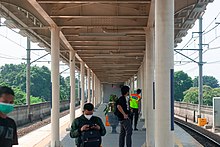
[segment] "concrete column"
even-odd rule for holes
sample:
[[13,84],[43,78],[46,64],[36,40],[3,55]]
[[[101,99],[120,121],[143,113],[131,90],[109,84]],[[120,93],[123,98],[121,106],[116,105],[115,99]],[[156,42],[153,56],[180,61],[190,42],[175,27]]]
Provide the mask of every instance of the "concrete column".
[[143,102],[142,100],[143,106],[143,115],[145,122],[144,120],[145,124],[144,122],[144,128],[148,127],[147,126],[147,119],[146,121],[147,115],[147,111],[146,113],[147,107],[147,94],[146,79],[146,72],[149,72],[147,71],[146,70],[146,56],[144,57],[143,68],[143,91],[142,89],[143,93]]
[[81,93],[80,89],[81,85],[80,87],[80,71],[79,70],[77,71],[78,75],[78,84],[77,82],[78,86],[78,97],[77,97],[79,101],[80,99],[80,91]]
[[85,95],[84,88],[85,90],[84,86],[85,88],[85,82],[84,84],[85,78],[85,63],[82,61],[80,64],[80,74],[81,74],[80,78],[81,92],[81,103],[80,101],[81,106],[81,110],[83,110],[83,108],[85,100]]
[[97,102],[97,84],[96,75],[94,73],[94,106],[96,106]]
[[127,83],[128,83],[127,87],[128,85],[130,87],[129,94],[131,94],[131,80],[129,78]]
[[104,88],[104,86],[105,85],[101,84],[101,103],[105,102],[104,101],[104,90],[103,92]]
[[146,113],[146,118],[145,116],[147,123],[146,129],[147,133],[146,138],[147,147],[154,147],[155,145],[154,128],[155,128],[154,123],[155,125],[155,119],[154,100],[153,92],[154,72],[154,30],[153,28],[151,29],[146,29],[146,49],[145,53],[146,59],[146,70],[147,72],[145,73],[146,77],[146,100],[147,106],[145,111]]
[[92,102],[91,101],[90,92],[90,81],[91,83],[90,76],[90,69],[88,67],[87,72],[87,82],[88,96],[88,103]]
[[137,89],[141,89],[141,85],[140,72],[140,67],[137,74]]
[[97,79],[97,104],[101,103],[100,102],[100,83],[98,77]]
[[[138,70],[138,74],[137,74],[137,89],[143,89],[141,88],[141,83],[143,82],[141,81],[141,67],[139,68],[139,70]],[[141,108],[141,113],[143,113],[143,99],[141,100],[141,105],[139,107]],[[143,119],[143,116],[140,118]],[[142,95],[142,93],[141,94]],[[142,97],[143,98],[143,97]]]
[[141,81],[142,96],[141,105],[141,110],[142,116],[141,114],[141,119],[144,120],[144,116],[145,112],[144,107],[144,101],[146,98],[144,94],[145,94],[144,83],[144,63],[143,61],[140,69]]
[[51,26],[51,71],[52,89],[52,101],[51,120],[51,147],[58,147],[60,146],[59,135],[59,117],[60,113],[59,109],[60,87],[59,88],[60,84],[59,65],[59,61],[60,43],[59,32],[60,32],[59,28],[53,26],[52,28]]
[[27,110],[28,118],[30,122],[32,121],[31,117],[31,113],[30,110],[31,112],[30,105],[30,98],[31,92],[30,94],[31,79],[31,72],[30,74],[31,68],[30,64],[31,58],[31,43],[29,38],[27,38],[27,50],[26,48],[27,52],[27,57],[26,61],[27,59],[26,70],[26,100]]
[[134,76],[132,76],[130,80],[131,81],[130,84],[130,92],[133,93],[134,93]]
[[99,96],[98,90],[99,92],[99,88],[98,85],[99,87],[97,75],[96,77],[96,106],[99,102],[99,97],[98,94]]
[[92,96],[91,101],[94,105],[94,73],[92,71]]
[[100,87],[99,92],[100,93],[99,96],[100,94],[99,100],[100,98],[99,103],[103,102],[102,101],[102,85],[100,79],[99,81],[99,89]]
[[[146,65],[145,67],[146,63],[145,59],[146,61],[145,57],[146,58],[144,55],[144,59],[142,65],[142,72],[141,70],[142,78],[142,116],[141,117],[144,121],[146,118],[146,74],[145,76],[146,70]],[[146,128],[146,120],[145,123],[144,128]]]
[[75,51],[71,50],[73,51],[70,51],[69,61],[70,65],[70,89],[71,87],[70,92],[70,124],[72,123],[75,118]]
[[97,90],[98,94],[98,104],[100,104],[101,98],[101,93],[100,95],[101,90],[100,85],[101,87],[99,79],[97,77],[98,85],[98,92]]
[[174,104],[173,97],[173,70],[174,56],[173,52],[174,44],[174,0],[155,0],[155,58],[155,88],[156,98],[155,121],[155,147],[174,147],[174,133],[173,102]]

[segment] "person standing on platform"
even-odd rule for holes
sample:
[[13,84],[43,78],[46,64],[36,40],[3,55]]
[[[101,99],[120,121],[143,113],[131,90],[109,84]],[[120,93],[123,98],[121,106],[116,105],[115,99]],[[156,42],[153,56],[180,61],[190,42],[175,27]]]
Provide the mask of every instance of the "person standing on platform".
[[120,128],[119,143],[119,147],[124,147],[125,143],[125,136],[126,138],[126,146],[128,147],[132,147],[132,140],[131,135],[132,137],[132,131],[131,120],[129,118],[130,113],[129,102],[126,97],[129,96],[129,87],[127,86],[123,86],[121,89],[122,96],[116,101],[116,110],[115,114],[116,114],[119,120],[120,124]]
[[11,147],[14,145],[18,145],[17,128],[15,121],[7,116],[7,114],[14,110],[14,105],[13,107],[14,99],[14,91],[10,88],[6,86],[0,86],[0,146],[3,147]]
[[101,136],[103,136],[106,134],[106,130],[101,118],[98,117],[93,115],[94,109],[94,108],[93,104],[89,103],[86,103],[84,106],[83,110],[83,114],[79,117],[75,119],[72,123],[70,134],[71,139],[72,138],[76,138],[75,141],[77,147],[100,147],[102,140],[101,141]]
[[137,89],[137,93],[135,94],[131,94],[130,97],[130,101],[131,117],[131,125],[133,125],[133,116],[134,118],[134,130],[137,131],[138,131],[137,126],[138,118],[140,111],[141,95],[140,97],[141,89]]

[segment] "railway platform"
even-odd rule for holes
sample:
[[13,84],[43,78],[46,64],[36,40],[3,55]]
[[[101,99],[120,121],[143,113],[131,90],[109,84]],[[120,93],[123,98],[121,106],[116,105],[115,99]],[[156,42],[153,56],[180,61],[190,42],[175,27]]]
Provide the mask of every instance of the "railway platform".
[[[20,138],[19,139],[19,145],[15,146],[17,147],[48,147],[50,146],[51,128],[51,124],[49,124],[32,132]],[[202,145],[198,142],[191,136],[181,128],[177,125],[175,125],[174,137],[175,141],[175,147],[202,147]],[[75,143],[73,139],[69,137],[69,132],[65,130],[70,126],[69,121],[69,115],[67,115],[61,118],[60,119],[60,137],[61,143],[63,147],[75,147]],[[132,139],[133,147],[145,147],[146,133],[147,132],[143,130],[144,122],[139,122],[138,127],[139,131],[133,131]],[[111,127],[106,127],[107,131],[107,134],[103,137],[102,146],[103,147],[117,147],[118,145],[118,138],[119,134],[112,134],[111,131]],[[103,111],[106,105],[102,104],[95,110],[94,115],[98,116],[102,118],[103,122],[105,122],[105,117]],[[76,117],[80,116],[81,112],[79,108],[77,109],[76,110]],[[119,131],[119,126],[117,129],[118,133]]]

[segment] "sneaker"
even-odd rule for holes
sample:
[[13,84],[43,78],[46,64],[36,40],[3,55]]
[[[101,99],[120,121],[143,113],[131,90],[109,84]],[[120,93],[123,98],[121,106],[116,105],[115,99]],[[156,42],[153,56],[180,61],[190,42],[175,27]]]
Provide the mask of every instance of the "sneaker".
[[138,131],[137,127],[136,129],[135,127],[134,131]]

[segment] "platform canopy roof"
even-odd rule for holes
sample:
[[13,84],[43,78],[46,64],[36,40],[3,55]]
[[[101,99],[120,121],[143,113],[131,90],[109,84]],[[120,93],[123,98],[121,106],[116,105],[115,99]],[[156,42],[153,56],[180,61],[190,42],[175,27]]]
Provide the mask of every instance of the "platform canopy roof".
[[[154,27],[154,8],[155,0],[0,0],[0,16],[1,16],[7,19],[5,23],[9,28],[19,28],[22,35],[27,36],[34,42],[39,42],[40,47],[45,47],[48,52],[50,52],[50,26],[58,26],[61,30],[61,50],[60,55],[63,61],[68,62],[70,50],[76,50],[77,67],[80,61],[84,61],[88,67],[92,70],[103,83],[118,83],[126,81],[127,79],[136,74],[143,60],[144,56],[146,41],[145,32],[146,34],[147,27]],[[175,20],[175,46],[182,41],[182,37],[186,36],[188,30],[193,27],[196,20],[205,10],[208,3],[214,0],[175,0],[175,12],[174,16]]]

